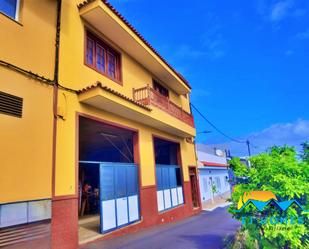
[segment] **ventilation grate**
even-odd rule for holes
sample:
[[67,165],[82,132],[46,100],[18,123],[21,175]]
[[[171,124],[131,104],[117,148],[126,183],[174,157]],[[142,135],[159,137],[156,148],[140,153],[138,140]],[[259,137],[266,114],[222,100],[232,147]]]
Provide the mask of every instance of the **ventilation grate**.
[[0,229],[0,248],[38,248],[45,249],[50,248],[50,232],[51,228],[50,221],[41,222],[23,225],[21,225]]
[[19,97],[3,92],[0,91],[0,113],[17,117],[21,118],[22,116],[23,99]]

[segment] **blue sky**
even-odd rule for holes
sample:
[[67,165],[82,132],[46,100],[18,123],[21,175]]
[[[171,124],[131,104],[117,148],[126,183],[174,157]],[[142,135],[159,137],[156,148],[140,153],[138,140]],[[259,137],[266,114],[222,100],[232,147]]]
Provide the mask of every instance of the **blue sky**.
[[[285,144],[296,145],[305,140],[309,140],[309,0],[259,0],[245,1],[241,0],[227,1],[203,0],[181,1],[112,0],[111,2],[170,63],[187,78],[193,88],[191,99],[193,104],[199,108],[201,112],[222,130],[231,136],[241,139],[249,138],[257,147],[252,149],[254,153],[259,152],[274,144],[280,145]],[[215,144],[230,148],[235,155],[243,155],[246,151],[246,146],[230,143],[227,139],[216,132],[201,118],[195,113],[197,131],[209,130],[213,133],[198,135],[197,143]]]

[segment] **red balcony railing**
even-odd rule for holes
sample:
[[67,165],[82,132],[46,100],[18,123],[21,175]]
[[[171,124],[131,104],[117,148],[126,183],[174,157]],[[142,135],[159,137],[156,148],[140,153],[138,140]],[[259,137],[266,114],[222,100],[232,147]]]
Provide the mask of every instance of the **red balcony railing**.
[[189,113],[185,111],[180,107],[171,101],[170,102],[169,98],[162,95],[149,86],[145,86],[145,87],[137,89],[133,89],[133,99],[145,105],[152,105],[157,107],[175,117],[193,127],[194,127],[194,121],[193,116]]

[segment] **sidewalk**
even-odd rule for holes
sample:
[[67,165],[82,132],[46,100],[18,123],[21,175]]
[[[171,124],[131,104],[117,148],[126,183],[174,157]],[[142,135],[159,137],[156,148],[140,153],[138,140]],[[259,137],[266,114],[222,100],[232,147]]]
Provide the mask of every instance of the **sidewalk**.
[[230,205],[232,203],[228,202],[228,198],[229,199],[231,195],[230,192],[226,192],[228,193],[223,193],[225,194],[215,196],[214,201],[213,203],[212,200],[209,200],[202,202],[202,209],[206,211],[212,211],[219,207],[225,207]]

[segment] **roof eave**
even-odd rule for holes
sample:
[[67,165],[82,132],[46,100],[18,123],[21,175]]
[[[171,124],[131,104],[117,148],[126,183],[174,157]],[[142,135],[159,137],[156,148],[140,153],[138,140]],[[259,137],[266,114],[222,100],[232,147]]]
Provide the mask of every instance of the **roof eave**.
[[[144,49],[149,50],[148,52],[153,58],[155,60],[161,64],[165,69],[165,75],[163,75],[161,80],[165,82],[172,78],[175,80],[172,80],[174,85],[169,86],[180,94],[188,93],[191,91],[191,87],[187,80],[168,63],[150,44],[122,15],[107,1],[103,0],[86,0],[78,5],[79,10],[82,17],[86,17],[87,12],[88,12],[96,6],[101,6],[102,10],[106,6],[106,12],[109,11],[109,17],[113,18],[117,22],[122,26],[127,28],[127,34],[131,33],[130,35],[135,39],[138,44],[144,45]],[[176,80],[180,85],[176,86],[175,87]],[[100,31],[100,27],[103,28],[101,24],[99,28],[95,27]],[[151,63],[155,62],[148,62],[151,68]],[[112,37],[111,39],[114,43],[115,42]],[[166,76],[167,80],[163,80]],[[108,32],[104,32],[105,35]]]

